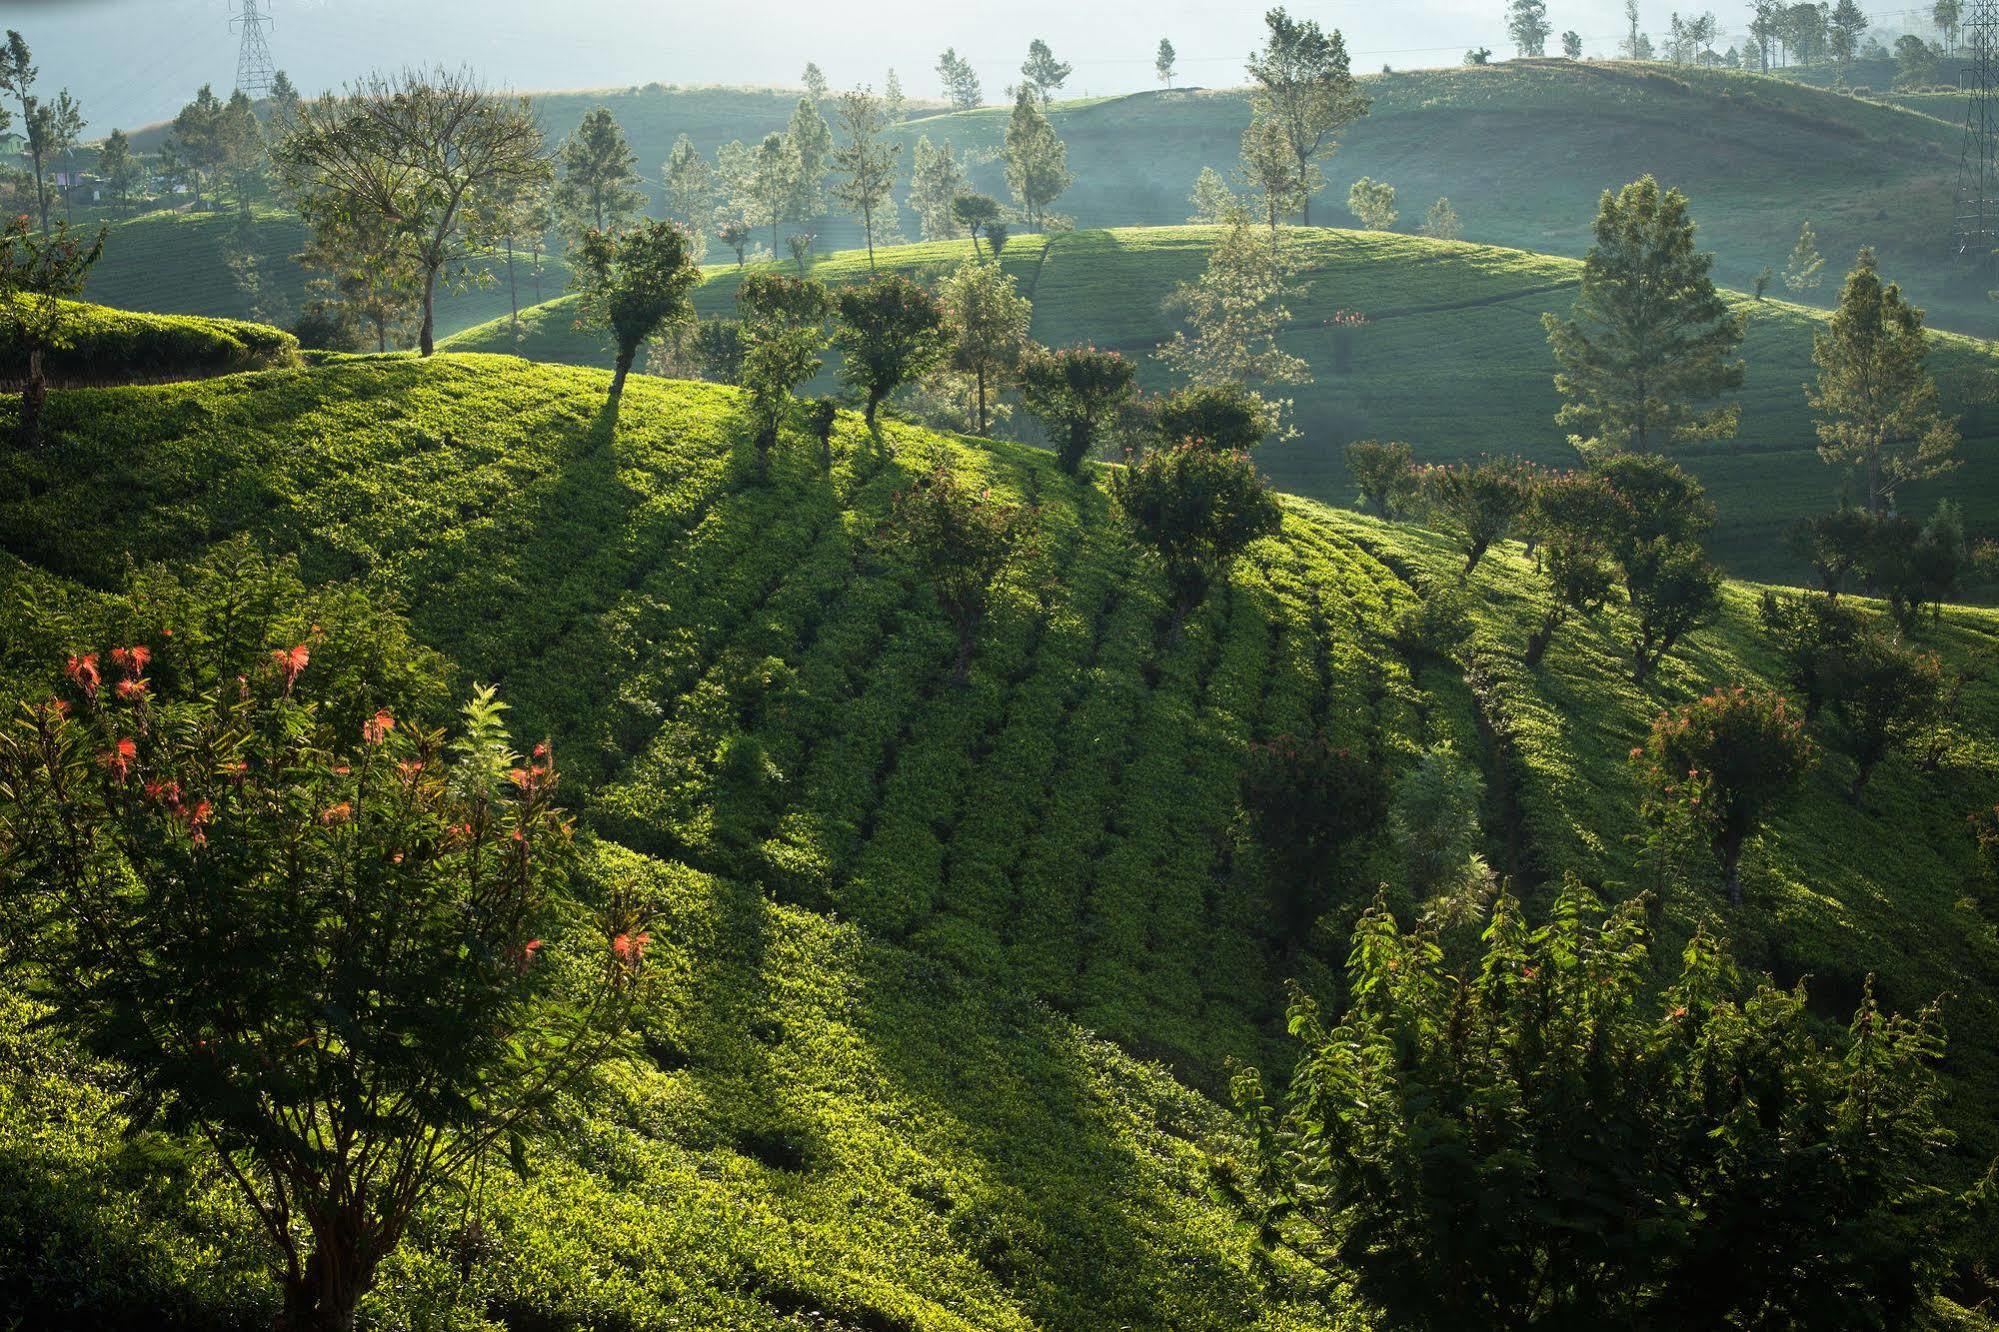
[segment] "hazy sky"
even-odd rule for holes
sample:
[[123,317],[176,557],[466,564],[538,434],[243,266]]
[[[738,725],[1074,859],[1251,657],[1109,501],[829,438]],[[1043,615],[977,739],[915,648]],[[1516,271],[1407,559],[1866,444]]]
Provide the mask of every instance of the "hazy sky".
[[[1182,82],[1224,87],[1241,82],[1242,57],[1257,43],[1265,3],[1258,1],[1119,3],[1102,0],[1010,0],[1003,4],[953,4],[930,0],[866,0],[813,4],[789,0],[728,0],[696,6],[665,0],[261,0],[275,20],[269,36],[277,63],[309,94],[377,66],[419,62],[469,63],[489,78],[525,89],[665,83],[794,83],[806,59],[817,60],[836,86],[879,81],[893,65],[911,96],[936,95],[935,56],[948,44],[974,62],[992,99],[1015,77],[1029,38],[1040,35],[1075,66],[1070,92],[1112,93],[1152,86],[1152,52],[1160,36],[1170,36],[1180,53]],[[0,25],[21,28],[35,50],[47,87],[69,86],[81,100],[95,134],[168,116],[204,81],[227,93],[235,74],[236,38],[228,19],[244,0],[0,0]],[[1344,30],[1358,70],[1456,63],[1468,46],[1485,45],[1504,55],[1503,0],[1391,0],[1369,4],[1293,3],[1292,12]],[[1621,0],[1548,0],[1555,30],[1579,30],[1589,54],[1609,54],[1622,28]],[[1665,27],[1668,0],[1641,0],[1642,20],[1655,32]],[[1746,4],[1716,4],[1725,31],[1738,33]],[[1890,0],[1867,7],[1886,24],[1900,22]]]

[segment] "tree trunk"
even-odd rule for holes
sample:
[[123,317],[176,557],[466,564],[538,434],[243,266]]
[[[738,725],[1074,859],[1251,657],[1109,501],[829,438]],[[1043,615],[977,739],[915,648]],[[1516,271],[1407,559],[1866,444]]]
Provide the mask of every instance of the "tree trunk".
[[976,373],[979,435],[984,438],[988,433],[988,426],[986,380],[986,371],[982,363]]
[[1539,666],[1551,641],[1558,624],[1554,620],[1548,619],[1537,629],[1531,632],[1526,642],[1524,657],[1524,664],[1531,669]]
[[1648,680],[1652,665],[1652,661],[1644,646],[1640,645],[1634,648],[1633,659],[1633,682],[1643,685]]
[[876,273],[875,250],[873,240],[872,215],[872,209],[864,209],[863,220],[868,252],[871,276]]
[[425,275],[422,302],[422,318],[419,342],[420,355],[427,358],[434,353],[434,301],[436,277],[436,269],[428,269]]
[[515,253],[513,240],[510,235],[507,241],[507,270],[510,294],[511,316],[511,330],[518,338],[519,328],[519,312],[515,264]]
[[1743,900],[1740,867],[1743,840],[1738,836],[1731,835],[1724,838],[1720,845],[1720,857],[1722,861],[1725,882],[1731,906],[1740,908]]
[[337,1222],[330,1228],[316,1230],[313,1249],[299,1278],[285,1281],[283,1306],[275,1326],[277,1332],[353,1332],[358,1301],[372,1283],[373,1264],[363,1258],[357,1238],[346,1233],[346,1227]]
[[615,424],[627,376],[635,359],[637,347],[621,343],[616,356],[613,379],[610,387],[608,405],[613,425]]
[[42,442],[41,422],[47,391],[42,348],[37,346],[30,349],[28,375],[23,385],[19,421],[19,441],[22,447],[28,449],[38,448]]

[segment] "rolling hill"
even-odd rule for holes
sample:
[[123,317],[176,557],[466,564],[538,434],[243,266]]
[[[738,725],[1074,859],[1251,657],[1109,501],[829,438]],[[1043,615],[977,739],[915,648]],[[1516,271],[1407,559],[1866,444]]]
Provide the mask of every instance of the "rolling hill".
[[[1551,465],[1569,465],[1575,457],[1553,419],[1558,404],[1540,315],[1571,308],[1580,265],[1573,260],[1482,245],[1381,233],[1314,229],[1288,233],[1310,287],[1284,344],[1311,364],[1314,383],[1291,390],[1302,437],[1268,451],[1266,465],[1283,489],[1337,504],[1353,498],[1340,452],[1346,441],[1369,438],[1406,440],[1427,461],[1516,452]],[[1802,386],[1812,377],[1811,334],[1822,314],[1806,307],[1736,295],[1749,317],[1742,427],[1736,440],[1686,451],[1722,510],[1714,550],[1742,576],[1783,580],[1800,572],[1782,546],[1782,532],[1799,517],[1833,506],[1841,493],[1843,475],[1820,461]],[[1032,336],[1046,345],[1092,344],[1118,349],[1139,362],[1146,387],[1168,388],[1173,377],[1149,354],[1176,326],[1161,304],[1177,282],[1197,277],[1218,234],[1212,227],[1095,230],[1016,238],[1002,260],[1034,305]],[[1999,413],[1986,386],[1999,366],[1999,350],[1989,343],[1943,333],[1937,337],[1932,367],[1965,423],[1964,466],[1946,480],[1906,494],[1911,511],[1926,512],[1940,494],[1957,496],[1979,531],[1999,536]],[[506,319],[466,331],[449,342],[459,350],[509,351],[533,359],[608,366],[610,356],[596,333],[576,328],[566,300],[532,311],[517,341]],[[967,242],[898,247],[879,254],[883,268],[932,274],[970,254]],[[710,268],[694,300],[702,318],[730,313],[736,275],[729,266]],[[823,259],[814,271],[830,283],[865,279],[865,255],[851,252]],[[1357,329],[1329,324],[1339,310],[1358,310],[1369,322]]]
[[[404,611],[416,637],[449,658],[455,685],[496,680],[515,709],[516,733],[551,736],[585,832],[588,873],[655,892],[668,995],[643,1017],[644,1053],[531,1147],[534,1177],[490,1184],[492,1217],[469,1285],[458,1282],[451,1216],[431,1216],[370,1301],[383,1325],[688,1327],[836,1332],[1362,1326],[1335,1291],[1328,1313],[1271,1301],[1251,1276],[1247,1233],[1212,1185],[1238,1141],[1217,1100],[1229,1058],[1280,1070],[1290,1053],[1278,1020],[1287,972],[1323,994],[1355,901],[1335,908],[1331,937],[1288,963],[1267,921],[1265,865],[1238,825],[1235,789],[1245,745],[1289,731],[1378,746],[1391,768],[1446,740],[1486,769],[1488,855],[1537,901],[1565,870],[1629,895],[1638,783],[1626,753],[1662,706],[1773,670],[1745,583],[1645,689],[1620,672],[1622,610],[1565,630],[1538,672],[1517,657],[1542,595],[1519,548],[1499,550],[1474,576],[1481,676],[1398,644],[1397,616],[1455,576],[1456,556],[1430,535],[1299,500],[1175,638],[1160,576],[1123,538],[1100,486],[1063,477],[1041,451],[892,427],[886,452],[843,417],[830,473],[790,442],[768,485],[751,480],[728,388],[636,378],[614,433],[602,417],[605,373],[486,355],[447,355],[351,359],[180,385],[69,391],[52,399],[45,454],[0,453],[0,596],[18,630],[0,638],[0,693],[46,688],[66,619],[117,593],[129,561],[192,559],[239,535],[295,555],[309,583],[351,582]],[[1977,898],[1966,811],[1999,799],[1999,680],[1969,681],[1960,741],[1935,772],[1894,758],[1860,809],[1842,799],[1852,764],[1835,747],[1750,857],[1747,904],[1721,922],[1745,961],[1810,988],[1826,1015],[1849,1010],[1868,972],[1894,1007],[1949,993],[1951,1104],[1967,1165],[1999,1148],[1999,925]],[[0,1289],[17,1315],[118,1325],[236,1326],[259,1319],[247,1221],[196,1158],[152,1137],[120,1147],[105,1093],[11,1001],[0,1022]],[[873,552],[891,494],[938,450],[981,483],[1037,504],[1045,546],[991,616],[968,688],[951,687],[952,636],[927,590]],[[1952,608],[1926,640],[1959,668],[1991,662],[1999,613]],[[1666,949],[1722,906],[1697,890],[1661,902]],[[1378,848],[1367,877],[1398,881],[1394,854]]]
[[[310,296],[307,285],[313,276],[293,259],[305,244],[304,226],[294,214],[259,204],[245,219],[232,208],[211,212],[156,211],[110,224],[103,258],[89,275],[85,293],[91,301],[124,309],[290,323]],[[503,257],[468,264],[468,281],[440,285],[436,306],[439,329],[455,330],[506,314],[511,305]],[[523,306],[563,290],[567,270],[559,254],[544,255],[539,283],[525,254],[516,260],[517,293]]]
[[[1948,251],[1962,110],[1936,94],[1934,115],[1775,77],[1649,64],[1518,59],[1493,66],[1369,75],[1372,114],[1351,127],[1325,168],[1328,187],[1313,205],[1315,222],[1344,224],[1347,186],[1363,174],[1399,187],[1403,230],[1412,230],[1434,197],[1450,196],[1472,241],[1571,256],[1583,254],[1599,193],[1648,171],[1688,192],[1722,282],[1746,290],[1766,264],[1782,268],[1801,221],[1812,220],[1831,271],[1839,272],[1861,245],[1871,245],[1940,326],[1984,334],[1994,326],[1985,287]],[[1187,195],[1201,167],[1233,165],[1249,105],[1240,90],[1176,90],[1056,103],[1049,111],[1078,179],[1057,205],[1083,228],[1174,225],[1188,218]],[[650,87],[536,94],[551,141],[563,137],[592,106],[608,106],[626,130],[650,185],[679,133],[687,133],[702,151],[783,128],[799,94],[789,90]],[[119,230],[92,298],[139,308],[241,316],[246,308],[201,226],[183,234],[149,219]],[[1006,108],[944,113],[920,106],[896,132],[907,147],[923,135],[984,156],[972,174],[977,187],[1007,197],[996,153],[1004,139]],[[830,216],[797,224],[830,251],[862,243],[851,219]],[[297,243],[276,226],[261,249],[269,281],[290,292],[296,278],[280,275]],[[450,333],[501,311],[488,288],[439,324]],[[1826,304],[1837,290],[1831,280],[1803,299]]]

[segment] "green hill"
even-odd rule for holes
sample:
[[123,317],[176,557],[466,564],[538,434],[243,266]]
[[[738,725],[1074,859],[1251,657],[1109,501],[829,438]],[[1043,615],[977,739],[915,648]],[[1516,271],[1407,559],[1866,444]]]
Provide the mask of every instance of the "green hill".
[[[1382,233],[1316,230],[1290,232],[1310,286],[1285,345],[1310,363],[1314,383],[1293,390],[1302,437],[1269,451],[1266,464],[1283,489],[1338,504],[1352,499],[1340,450],[1348,440],[1406,439],[1429,461],[1515,451],[1549,464],[1571,464],[1575,457],[1553,419],[1558,403],[1540,315],[1571,308],[1580,265],[1572,260],[1480,245]],[[1750,578],[1794,579],[1800,570],[1782,548],[1782,532],[1799,517],[1834,505],[1844,477],[1821,462],[1802,386],[1812,377],[1811,334],[1821,313],[1786,302],[1735,297],[1750,314],[1742,426],[1737,440],[1687,451],[1689,460],[1722,509],[1715,550],[1731,569]],[[1181,227],[1078,232],[1013,240],[1002,259],[1034,304],[1032,335],[1043,344],[1113,346],[1138,360],[1147,387],[1167,388],[1172,378],[1150,353],[1176,326],[1161,304],[1175,283],[1198,276],[1218,233],[1212,228]],[[1999,361],[1991,343],[1942,333],[1932,363],[1954,409],[1965,414],[1964,466],[1944,482],[1907,493],[1905,503],[1924,513],[1944,493],[1957,496],[1979,530],[1999,536],[1999,415],[1985,386]],[[533,311],[517,343],[505,320],[469,330],[449,343],[458,350],[508,350],[532,359],[608,366],[610,355],[594,332],[577,329],[565,302]],[[968,256],[967,242],[900,247],[879,254],[883,267],[922,275]],[[711,267],[695,298],[703,318],[730,312],[736,276],[731,267]],[[850,252],[822,260],[815,272],[832,283],[866,278],[865,255]],[[1339,310],[1359,310],[1369,321],[1360,329],[1328,326]]]
[[[292,259],[305,246],[305,229],[296,215],[259,205],[246,221],[232,208],[209,212],[153,212],[110,224],[103,258],[89,275],[86,293],[90,301],[126,309],[290,323],[307,299],[311,274]],[[444,332],[460,329],[507,313],[511,306],[503,259],[496,258],[471,265],[476,281],[458,290],[441,285],[437,302],[438,327]],[[549,297],[563,290],[567,271],[559,255],[544,256],[540,291]],[[516,265],[519,298],[524,306],[535,301],[537,289],[529,263],[523,256]]]
[[[1477,572],[1473,612],[1489,646],[1477,692],[1447,663],[1397,648],[1396,616],[1453,575],[1456,557],[1424,533],[1290,500],[1281,537],[1261,542],[1175,639],[1160,575],[1125,542],[1098,485],[1063,478],[1039,450],[892,430],[886,455],[844,418],[830,475],[791,442],[767,486],[752,482],[727,388],[635,378],[614,437],[603,424],[604,373],[480,355],[351,359],[192,384],[64,392],[50,401],[50,450],[0,454],[0,588],[16,631],[0,638],[0,693],[46,688],[63,612],[115,590],[129,560],[188,559],[239,533],[296,555],[308,581],[350,580],[396,606],[465,683],[498,680],[523,733],[551,736],[585,830],[589,874],[656,890],[668,997],[642,1018],[646,1053],[532,1147],[533,1179],[491,1183],[494,1217],[468,1286],[457,1285],[451,1217],[431,1216],[371,1300],[383,1325],[472,1325],[876,1330],[1320,1327],[1324,1317],[1269,1301],[1251,1275],[1246,1233],[1212,1185],[1235,1134],[1216,1102],[1230,1057],[1280,1071],[1290,1054],[1278,1021],[1287,971],[1328,996],[1336,938],[1287,962],[1268,924],[1264,861],[1237,826],[1235,783],[1248,742],[1321,728],[1343,744],[1376,743],[1396,770],[1423,745],[1448,739],[1487,768],[1489,856],[1535,898],[1568,869],[1625,896],[1638,821],[1630,749],[1662,705],[1771,670],[1745,584],[1643,690],[1620,671],[1623,612],[1565,630],[1537,673],[1517,659],[1541,595],[1518,548],[1500,550]],[[1999,682],[1986,673],[1966,686],[1963,738],[1935,772],[1893,758],[1862,809],[1843,801],[1852,763],[1833,751],[1747,864],[1748,902],[1724,921],[1740,955],[1788,982],[1806,975],[1824,1013],[1850,1008],[1868,972],[1898,1008],[1950,994],[1952,1113],[1968,1163],[1999,1149],[1999,929],[1975,899],[1967,810],[1999,799]],[[0,1291],[26,1320],[216,1327],[260,1318],[250,1225],[195,1157],[153,1138],[120,1147],[105,1094],[12,1003],[0,1014]],[[892,493],[941,446],[955,466],[1040,506],[1043,563],[995,608],[968,689],[951,688],[952,635],[928,592],[870,554]],[[1958,608],[1928,640],[1960,668],[1992,660],[1999,613]],[[1694,891],[1662,903],[1667,949],[1720,903]],[[1383,849],[1368,877],[1401,873]]]
[[[1812,220],[1833,271],[1869,244],[1940,325],[1983,333],[1993,318],[1984,289],[1948,254],[1962,108],[1940,104],[1932,115],[1774,77],[1650,64],[1516,60],[1492,66],[1373,75],[1364,80],[1373,111],[1344,135],[1313,210],[1315,222],[1346,223],[1346,189],[1363,174],[1399,187],[1402,228],[1412,231],[1433,198],[1449,195],[1473,241],[1574,256],[1584,253],[1598,195],[1647,171],[1688,192],[1721,281],[1746,290],[1766,264],[1782,268],[1801,221]],[[1084,227],[1178,225],[1188,216],[1187,195],[1202,166],[1230,167],[1249,113],[1241,91],[1174,90],[1058,103],[1049,110],[1078,179],[1057,205]],[[625,128],[649,182],[681,132],[706,154],[732,138],[749,142],[784,126],[798,95],[794,90],[650,87],[537,94],[550,141],[560,140],[592,106],[607,105]],[[247,307],[217,256],[229,225],[220,219],[179,219],[187,233],[150,218],[120,228],[92,298],[139,308],[241,316]],[[991,155],[1003,144],[1006,108],[947,113],[920,108],[897,132],[906,146],[923,135]],[[818,233],[823,251],[862,243],[852,219],[828,216],[791,227]],[[505,309],[490,289],[469,297],[439,327],[458,330]],[[290,294],[302,277],[278,274],[298,245],[274,231],[263,252],[271,283]],[[973,169],[977,187],[1007,197],[997,160]],[[1823,304],[1834,294],[1831,282],[1806,298]]]

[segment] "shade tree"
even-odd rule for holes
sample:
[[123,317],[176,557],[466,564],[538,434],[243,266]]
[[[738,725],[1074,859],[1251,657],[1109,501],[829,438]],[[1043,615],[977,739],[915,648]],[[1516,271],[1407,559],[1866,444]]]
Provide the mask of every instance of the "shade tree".
[[1427,465],[1415,471],[1417,492],[1426,524],[1445,535],[1465,559],[1460,578],[1468,579],[1493,544],[1511,535],[1526,515],[1532,493],[1532,476],[1525,464],[1513,459],[1488,459],[1473,463]]
[[675,222],[650,219],[619,231],[591,229],[583,233],[574,252],[571,281],[579,297],[579,317],[608,329],[615,347],[614,372],[609,391],[609,412],[614,425],[626,379],[641,347],[670,326],[692,319],[689,295],[701,274],[689,251],[685,231]]
[[1398,215],[1396,208],[1396,191],[1394,186],[1362,176],[1350,188],[1347,201],[1349,209],[1366,230],[1392,230]]
[[1211,449],[1196,442],[1155,449],[1110,474],[1110,490],[1128,531],[1161,564],[1170,593],[1171,636],[1176,638],[1186,617],[1217,581],[1225,581],[1234,562],[1252,542],[1279,531],[1283,515],[1269,486],[1245,453]]
[[980,81],[972,66],[952,48],[947,48],[939,58],[936,69],[942,83],[944,95],[953,110],[969,110],[978,107],[984,101]]
[[878,408],[895,390],[929,372],[949,354],[951,341],[943,302],[928,288],[906,277],[894,274],[878,276],[867,283],[840,288],[833,296],[838,319],[833,339],[841,354],[842,381],[862,395],[864,420],[870,433],[879,441]]
[[1713,256],[1694,250],[1694,224],[1679,190],[1662,190],[1649,174],[1615,193],[1604,191],[1571,318],[1548,312],[1542,317],[1558,366],[1554,384],[1565,400],[1555,420],[1572,429],[1571,442],[1587,455],[1621,450],[1658,451],[1675,444],[1734,436],[1740,404],[1708,405],[1743,381],[1743,364],[1733,356],[1743,337],[1744,317],[1730,310],[1710,279]]
[[556,176],[551,198],[554,219],[572,246],[578,245],[586,231],[619,231],[641,216],[646,205],[635,154],[610,109],[598,106],[587,113],[556,150]]
[[893,191],[902,145],[887,139],[891,125],[883,100],[865,88],[842,93],[838,106],[838,120],[845,139],[832,152],[833,167],[842,175],[832,188],[833,199],[859,219],[865,232],[871,273],[875,264],[875,249],[878,239],[885,240],[895,232]]
[[1771,810],[1795,794],[1814,761],[1814,747],[1806,731],[1806,721],[1780,694],[1735,686],[1718,689],[1679,708],[1659,714],[1638,754],[1650,801],[1655,805],[1669,803],[1691,811],[1692,821],[1709,843],[1731,905],[1742,904],[1741,857],[1746,844],[1756,838]]
[[1076,179],[1067,166],[1067,150],[1043,111],[1042,103],[1027,86],[1017,91],[1004,142],[1002,157],[1008,186],[1029,229],[1045,231],[1052,219],[1049,208]]
[[102,256],[107,232],[102,226],[89,239],[73,231],[66,220],[37,235],[23,215],[0,224],[0,333],[26,353],[16,426],[16,440],[22,449],[36,449],[42,442],[42,418],[48,390],[45,359],[48,352],[61,345],[66,325],[77,316],[73,304],[81,295],[90,270]]
[[1294,19],[1280,6],[1265,14],[1265,44],[1248,62],[1253,117],[1272,126],[1274,141],[1282,143],[1290,162],[1288,197],[1296,199],[1303,225],[1310,225],[1310,198],[1323,184],[1318,163],[1336,149],[1339,132],[1368,112],[1369,101],[1352,77],[1347,49],[1341,32],[1324,33],[1316,21]]
[[1619,535],[1631,525],[1629,505],[1602,476],[1583,471],[1538,477],[1532,486],[1525,525],[1534,544],[1538,570],[1546,587],[1548,603],[1539,623],[1526,638],[1523,660],[1530,669],[1539,665],[1559,628],[1575,616],[1592,617],[1612,600],[1618,584],[1614,551]]
[[1406,443],[1363,440],[1350,442],[1343,451],[1346,467],[1358,491],[1362,508],[1384,518],[1396,518],[1406,511],[1418,494],[1412,447]]
[[884,533],[886,551],[929,583],[956,636],[956,655],[952,681],[961,686],[968,684],[978,636],[998,589],[1017,571],[1034,549],[1039,517],[1034,508],[1007,501],[986,488],[968,486],[941,456],[909,486],[897,492]]
[[1901,486],[1938,477],[1960,465],[1954,455],[1959,438],[1956,422],[1943,411],[1937,386],[1926,367],[1929,344],[1921,310],[1908,302],[1896,284],[1882,282],[1872,250],[1862,249],[1843,286],[1838,307],[1813,337],[1813,361],[1819,373],[1805,396],[1818,417],[1819,453],[1827,463],[1858,469],[1864,486],[1867,506],[1877,519],[1887,515]]
[[742,357],[740,372],[758,477],[768,479],[771,456],[796,405],[794,390],[817,373],[822,365],[819,355],[826,345],[825,323],[833,308],[832,296],[825,285],[812,279],[791,277],[765,270],[753,270],[743,278],[735,292]]
[[550,173],[539,127],[527,100],[489,90],[467,71],[435,70],[368,75],[340,97],[328,95],[301,105],[272,154],[279,176],[310,227],[323,227],[355,211],[370,214],[408,236],[410,249],[423,275],[419,351],[427,356],[434,352],[436,287],[448,266],[477,252],[483,239],[471,231],[479,196],[547,181]]
[[973,391],[973,420],[979,435],[990,433],[992,399],[1014,379],[1029,348],[1030,302],[1017,291],[1013,278],[995,263],[973,260],[953,271],[940,285],[939,295],[945,309],[950,340],[949,363],[952,369],[968,377]]
[[1019,69],[1025,81],[1023,86],[1031,89],[1041,104],[1045,105],[1052,101],[1053,93],[1063,86],[1072,70],[1072,65],[1057,60],[1047,42],[1039,38],[1030,40],[1028,56]]
[[1031,351],[1024,359],[1020,374],[1020,393],[1029,412],[1036,416],[1055,447],[1058,467],[1073,476],[1098,445],[1104,430],[1134,398],[1136,366],[1120,354],[1087,346]]

